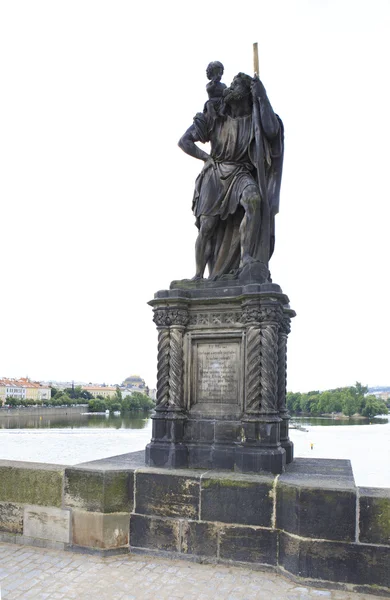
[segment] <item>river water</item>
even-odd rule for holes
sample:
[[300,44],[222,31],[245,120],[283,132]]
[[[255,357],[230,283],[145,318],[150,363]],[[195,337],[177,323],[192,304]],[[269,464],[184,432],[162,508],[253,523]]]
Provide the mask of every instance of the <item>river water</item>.
[[[149,415],[142,413],[126,417],[116,416],[71,414],[57,416],[43,415],[0,416],[0,459],[15,460],[70,465],[144,449],[151,437],[151,420]],[[294,419],[307,430],[290,429],[290,436],[294,444],[295,457],[338,458],[351,459],[356,484],[360,486],[381,487],[390,487],[390,426],[389,417],[379,419],[373,419],[372,425],[362,420],[349,422],[326,419]]]

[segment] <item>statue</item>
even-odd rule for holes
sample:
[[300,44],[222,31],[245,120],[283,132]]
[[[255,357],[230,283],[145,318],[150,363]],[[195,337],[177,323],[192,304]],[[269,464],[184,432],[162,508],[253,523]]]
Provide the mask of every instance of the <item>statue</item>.
[[[206,74],[211,81],[207,86],[209,97],[202,113],[197,113],[192,124],[180,139],[179,146],[184,152],[205,162],[204,166],[196,181],[193,202],[193,210],[199,231],[195,247],[196,267],[195,280],[203,279],[206,265],[209,271],[209,279],[214,280],[224,277],[239,279],[247,275],[260,283],[270,281],[268,263],[273,253],[275,240],[275,216],[278,211],[283,158],[283,123],[273,110],[264,87],[257,75],[253,78],[243,73],[237,74],[229,88],[220,82],[224,66],[217,61],[209,64]],[[210,155],[197,146],[196,142],[211,143]]]
[[[170,468],[225,469],[247,473],[266,471],[280,474],[293,459],[293,446],[288,433],[289,416],[286,403],[287,341],[291,319],[295,314],[280,286],[271,281],[268,264],[274,248],[275,233],[274,222],[278,209],[283,157],[283,124],[273,110],[259,77],[257,44],[254,44],[254,78],[239,72],[229,87],[221,82],[224,67],[218,60],[209,64],[206,71],[209,82],[206,87],[208,99],[178,143],[184,152],[204,162],[203,168],[196,180],[193,207],[199,232],[196,242],[196,271],[194,279],[172,280],[169,290],[159,290],[150,302],[158,332],[156,409],[154,414],[152,439],[146,448],[146,462],[148,466]],[[210,143],[210,154],[198,147],[197,142]]]

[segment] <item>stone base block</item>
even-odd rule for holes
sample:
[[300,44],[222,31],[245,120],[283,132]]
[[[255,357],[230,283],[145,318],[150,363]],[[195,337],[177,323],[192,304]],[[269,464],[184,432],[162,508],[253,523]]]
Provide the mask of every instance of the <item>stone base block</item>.
[[18,504],[7,502],[0,502],[0,531],[5,532],[22,534],[23,530],[23,519],[24,507]]
[[152,467],[180,468],[184,468],[188,467],[188,451],[186,445],[181,443],[167,443],[159,441],[155,442],[151,441],[146,447],[145,452],[145,464]]
[[200,474],[188,470],[172,471],[152,469],[142,469],[137,472],[136,479],[136,499],[135,512],[142,514],[163,517],[172,517],[192,519],[196,519],[199,513],[200,495]]
[[236,454],[236,467],[238,471],[245,473],[266,471],[275,474],[280,474],[284,472],[286,464],[286,452],[282,447],[276,448],[266,448],[260,447],[242,446],[237,449]]
[[290,464],[293,461],[294,457],[294,451],[293,444],[289,439],[285,442],[281,441],[281,447],[285,450],[286,456],[286,465]]
[[272,526],[273,507],[274,503],[273,496],[273,487],[274,479],[272,475],[259,476],[255,475],[225,474],[219,473],[215,475],[210,473],[202,476],[201,487],[200,512],[200,519],[204,521],[230,523],[268,527]]
[[390,489],[376,488],[362,488],[359,489],[359,501],[360,505],[359,518],[360,541],[372,544],[381,544],[390,546]]
[[291,573],[304,578],[351,584],[378,586],[390,589],[390,553],[388,547],[373,546],[361,544],[301,539],[282,532],[279,536],[279,564]]
[[180,552],[181,543],[180,538],[180,520],[149,517],[132,513],[130,520],[130,547],[175,552]]
[[23,532],[25,536],[38,539],[42,539],[57,542],[61,542],[65,544],[70,543],[70,511],[50,507],[30,506],[26,506],[24,510],[24,523]]
[[210,446],[194,444],[188,444],[188,464],[189,468],[213,469],[220,470],[234,470],[235,466],[235,446],[219,444]]
[[19,461],[14,461],[0,460],[0,501],[21,504],[61,507],[62,503],[63,478],[64,466],[39,463],[31,463]]
[[212,558],[216,558],[218,551],[218,528],[216,524],[203,522],[189,521],[181,523],[181,554],[188,555]]
[[108,469],[70,467],[65,470],[65,484],[64,503],[66,507],[87,511],[107,513],[120,513],[131,512],[133,505],[134,475],[131,469],[126,470],[122,469]]
[[116,513],[106,514],[72,510],[72,543],[79,546],[92,548],[109,549],[119,548],[128,545],[129,541],[129,527],[130,515],[127,513]]
[[[350,461],[327,459],[311,461],[307,459],[296,459],[279,479],[277,489],[276,526],[280,529],[292,534],[308,538],[349,541],[354,541],[356,537],[356,490]],[[308,468],[312,471],[310,475],[304,471]]]
[[277,564],[277,532],[267,529],[262,529],[247,527],[239,527],[232,526],[223,528],[220,534],[220,558],[241,562],[261,564],[269,566]]

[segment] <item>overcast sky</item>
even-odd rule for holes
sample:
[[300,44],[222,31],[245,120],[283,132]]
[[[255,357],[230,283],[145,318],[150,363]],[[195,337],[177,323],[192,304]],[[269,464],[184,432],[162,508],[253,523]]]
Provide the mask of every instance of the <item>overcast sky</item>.
[[0,376],[116,383],[137,372],[154,388],[156,377],[156,332],[148,302],[157,290],[169,288],[170,281],[193,276],[196,230],[191,209],[194,181],[203,163],[184,154],[176,143],[207,99],[205,68],[212,59],[225,64],[224,82],[228,84],[239,70],[253,75],[252,43],[259,42],[260,73],[272,104],[285,124],[285,158],[275,252],[270,265],[273,279],[289,297],[296,314],[289,339],[288,389],[303,391],[349,385],[358,380],[370,385],[390,383],[389,264],[389,150],[390,128],[389,107],[390,1],[301,0],[238,2],[146,2],[82,0],[3,0],[0,9],[0,51],[1,55],[0,136],[1,169],[0,188]]

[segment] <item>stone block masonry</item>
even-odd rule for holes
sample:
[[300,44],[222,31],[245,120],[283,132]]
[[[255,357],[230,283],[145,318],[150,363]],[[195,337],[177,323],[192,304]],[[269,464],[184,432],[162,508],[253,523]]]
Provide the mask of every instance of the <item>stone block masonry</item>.
[[296,459],[280,477],[269,473],[249,474],[188,469],[164,469],[144,466],[143,453],[139,452],[71,467],[0,461],[0,541],[105,555],[121,553],[149,554],[205,562],[244,565],[252,569],[276,570],[300,581],[390,596],[390,538],[389,534],[390,490],[355,486],[350,462],[344,460]]

